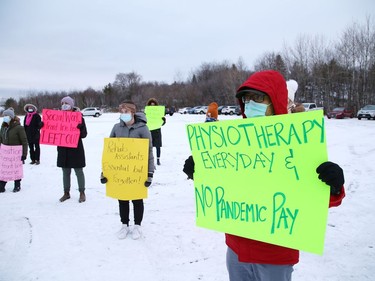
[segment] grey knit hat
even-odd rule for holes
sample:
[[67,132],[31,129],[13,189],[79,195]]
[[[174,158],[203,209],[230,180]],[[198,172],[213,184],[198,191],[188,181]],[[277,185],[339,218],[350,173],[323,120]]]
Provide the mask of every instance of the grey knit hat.
[[61,103],[65,103],[70,105],[72,109],[74,106],[74,99],[73,99],[69,96],[64,97],[61,101]]
[[15,115],[14,113],[14,109],[13,108],[9,108],[3,111],[3,116],[8,116],[12,118],[10,119],[14,119]]

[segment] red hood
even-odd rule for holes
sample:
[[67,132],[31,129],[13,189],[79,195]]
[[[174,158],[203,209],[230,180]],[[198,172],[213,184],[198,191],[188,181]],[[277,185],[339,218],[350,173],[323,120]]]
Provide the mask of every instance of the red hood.
[[[238,88],[237,92],[246,88],[251,88],[266,93],[270,97],[275,111],[275,115],[286,114],[288,113],[287,107],[288,101],[288,95],[286,82],[283,76],[279,72],[272,70],[267,70],[254,73]],[[239,103],[241,108],[242,115],[245,119],[246,117],[244,114],[244,106],[242,98],[238,98]]]

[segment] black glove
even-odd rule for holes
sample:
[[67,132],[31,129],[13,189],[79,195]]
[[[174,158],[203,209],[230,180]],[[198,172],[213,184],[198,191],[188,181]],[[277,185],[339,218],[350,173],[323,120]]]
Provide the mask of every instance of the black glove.
[[189,156],[185,161],[185,162],[184,166],[183,171],[188,177],[188,179],[193,179],[194,170],[195,164],[192,156]]
[[162,117],[163,122],[162,125],[163,126],[164,126],[166,122],[166,118],[164,117]]
[[77,126],[78,130],[79,129],[83,128],[83,123],[79,123]]
[[39,129],[43,128],[44,124],[45,123],[41,121],[39,124]]
[[26,156],[22,155],[21,158],[22,163],[24,164],[26,159]]
[[330,186],[331,190],[331,195],[336,195],[340,194],[342,187],[344,183],[344,176],[342,168],[337,164],[332,162],[327,161],[318,166],[319,167],[315,170],[319,175],[319,179],[320,179],[328,185]]
[[144,187],[149,187],[151,185],[153,176],[153,173],[148,173],[148,177],[144,184],[146,186]]
[[108,181],[106,177],[104,177],[103,173],[101,173],[100,180],[102,184],[108,183],[106,182]]

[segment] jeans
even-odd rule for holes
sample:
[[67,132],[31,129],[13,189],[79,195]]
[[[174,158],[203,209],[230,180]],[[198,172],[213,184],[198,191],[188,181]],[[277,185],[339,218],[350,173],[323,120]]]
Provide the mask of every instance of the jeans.
[[226,258],[226,262],[229,275],[229,280],[234,281],[291,281],[291,278],[293,270],[293,265],[282,265],[262,264],[239,262],[237,254],[228,247]]

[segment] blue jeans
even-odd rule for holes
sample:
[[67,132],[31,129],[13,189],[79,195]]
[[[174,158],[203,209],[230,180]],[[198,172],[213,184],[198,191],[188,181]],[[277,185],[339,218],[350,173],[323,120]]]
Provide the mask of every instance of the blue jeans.
[[229,274],[229,280],[232,281],[291,281],[291,277],[293,270],[293,265],[282,265],[262,264],[239,262],[237,254],[228,247],[226,258],[227,269]]

